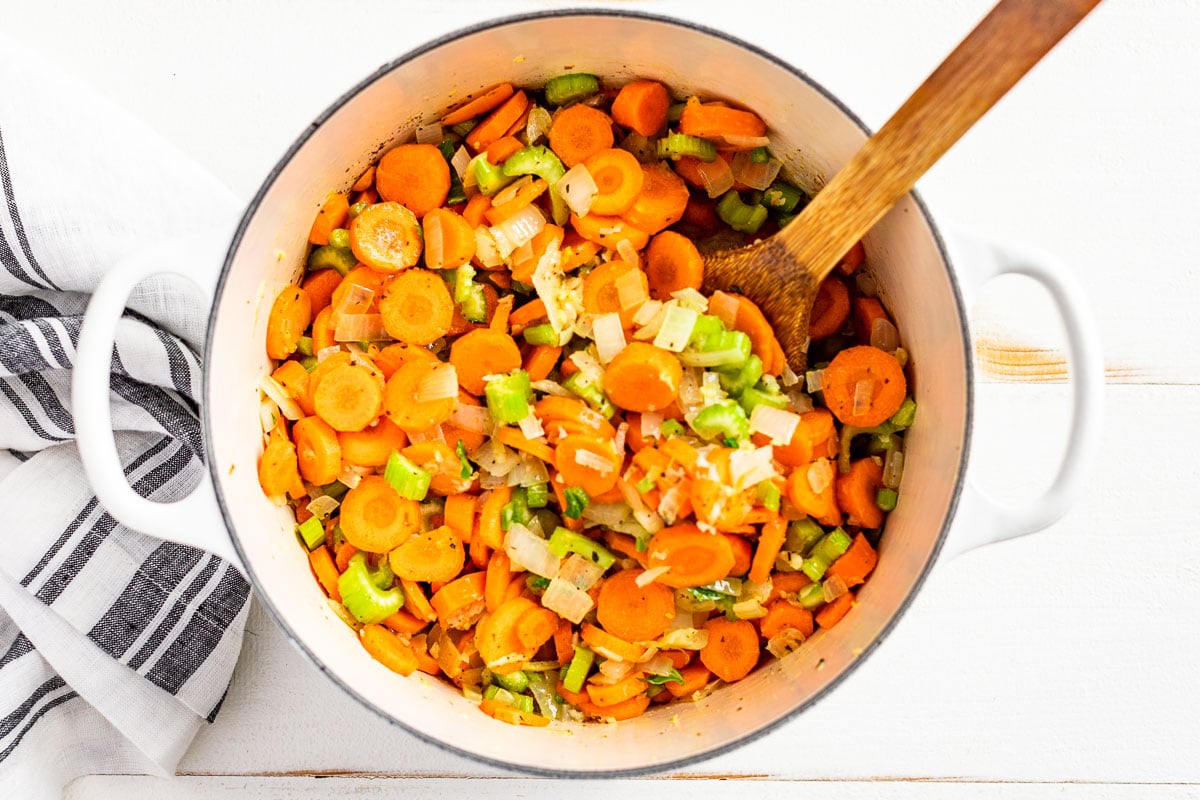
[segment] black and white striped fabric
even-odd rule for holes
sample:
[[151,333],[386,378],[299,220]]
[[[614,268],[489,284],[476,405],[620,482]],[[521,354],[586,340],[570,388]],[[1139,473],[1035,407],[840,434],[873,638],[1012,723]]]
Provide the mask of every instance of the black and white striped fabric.
[[[93,773],[170,773],[204,721],[215,718],[239,652],[249,595],[247,582],[233,567],[209,554],[131,531],[106,514],[89,489],[73,441],[70,383],[81,321],[90,291],[111,265],[148,245],[231,224],[238,205],[225,189],[157,137],[0,37],[0,510],[0,798],[52,797],[77,775]],[[200,351],[207,311],[184,281],[157,280],[139,287],[120,326],[112,361],[111,401],[117,442],[129,483],[145,497],[165,501],[185,496],[205,469],[196,403],[201,383]]]

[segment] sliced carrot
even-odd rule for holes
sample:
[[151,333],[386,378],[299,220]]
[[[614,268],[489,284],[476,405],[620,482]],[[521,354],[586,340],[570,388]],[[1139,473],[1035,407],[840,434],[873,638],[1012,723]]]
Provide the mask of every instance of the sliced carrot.
[[503,548],[504,535],[501,524],[501,512],[504,506],[511,500],[512,492],[511,487],[503,486],[493,489],[483,502],[480,509],[480,526],[478,534],[485,545],[500,552]]
[[458,401],[457,397],[444,397],[433,399],[419,399],[422,386],[435,379],[435,373],[451,368],[448,364],[438,361],[413,360],[403,365],[387,381],[383,396],[383,409],[392,421],[407,432],[427,430],[449,419]]
[[492,553],[487,565],[485,576],[484,593],[485,607],[488,612],[494,612],[504,601],[506,592],[512,576],[510,559],[503,550],[498,550]]
[[[485,435],[482,431],[468,430],[459,427],[451,422],[446,422],[442,427],[444,437],[447,442],[456,445],[458,441],[462,441],[465,449],[468,453],[473,452],[481,446],[486,439]],[[459,405],[469,405],[479,407],[481,403],[478,398],[465,392],[460,389],[458,400]]]
[[865,248],[860,240],[844,255],[838,265],[838,269],[845,275],[851,275],[865,260]]
[[545,727],[549,725],[550,718],[531,713],[499,701],[485,698],[480,703],[480,709],[486,714],[499,721],[515,725],[521,725],[535,727]]
[[498,333],[507,334],[508,330],[508,316],[510,312],[515,298],[510,294],[499,300],[491,319],[488,324],[488,328],[493,331]]
[[801,415],[791,440],[787,445],[779,445],[774,447],[775,458],[785,465],[795,467],[808,464],[815,458],[832,456],[826,444],[835,431],[833,416],[827,409],[818,408]]
[[505,601],[497,608],[482,618],[476,627],[475,643],[486,666],[494,672],[506,674],[520,669],[523,661],[531,657],[535,651],[524,646],[517,635],[517,623],[524,614],[538,606],[526,597],[516,597]]
[[630,209],[642,190],[645,178],[640,164],[634,154],[619,148],[607,148],[591,155],[583,162],[598,188],[588,212],[604,215],[620,215]]
[[474,228],[463,216],[448,208],[435,208],[426,213],[422,221],[426,266],[432,269],[451,269],[468,264],[475,255],[476,243]]
[[848,592],[820,609],[815,616],[816,622],[822,629],[829,629],[841,621],[854,604],[855,600],[853,592]]
[[579,426],[572,432],[585,433],[603,438],[613,438],[617,431],[604,416],[575,398],[559,397],[550,395],[543,398],[537,402],[534,409],[535,415],[544,423],[555,421],[568,421]]
[[753,550],[750,544],[744,536],[731,534],[723,534],[730,545],[734,556],[734,565],[730,571],[731,575],[739,577],[746,575],[753,563]]
[[813,582],[803,572],[778,572],[772,575],[772,590],[766,603],[772,603],[787,594],[793,598],[800,590]]
[[702,532],[694,524],[687,523],[664,528],[651,537],[647,552],[647,563],[650,568],[669,566],[670,570],[657,578],[660,583],[676,588],[702,586],[727,577],[734,565],[734,557],[731,547],[724,536]]
[[418,663],[417,669],[425,673],[436,677],[444,674],[440,665],[437,660],[432,657],[428,651],[428,643],[425,636],[413,637],[410,643]]
[[[786,486],[787,498],[800,510],[814,517],[823,525],[836,526],[842,523],[842,514],[836,502],[833,476],[836,470],[828,459],[817,459],[809,465],[795,468],[789,477]],[[819,491],[814,488],[814,483],[821,487]]]
[[822,282],[815,298],[809,321],[809,337],[814,341],[832,336],[841,330],[850,312],[850,303],[849,292],[846,286],[839,278],[831,275]]
[[351,191],[356,192],[363,192],[373,187],[376,169],[373,164],[365,170],[351,187]]
[[561,267],[564,272],[568,273],[593,260],[600,253],[600,246],[595,242],[584,238],[572,227],[565,233],[561,248]]
[[638,551],[636,541],[632,536],[607,529],[604,533],[604,540],[608,547],[626,557],[632,559],[644,568],[647,566],[646,553],[642,551]]
[[706,668],[726,682],[734,682],[746,676],[757,664],[760,652],[758,633],[751,622],[744,620],[730,621],[722,617],[707,620],[704,627],[708,634],[707,644],[699,651],[700,660]]
[[628,410],[642,412],[654,412],[666,408],[676,399],[682,382],[682,365],[674,354],[645,342],[635,342],[630,343],[611,360],[605,375],[605,388],[608,398],[618,407]]
[[560,619],[557,614],[546,608],[536,607],[523,615],[517,622],[517,635],[523,646],[535,651],[552,638],[559,625]]
[[651,701],[647,694],[642,693],[624,701],[607,706],[597,706],[589,700],[578,703],[578,707],[586,716],[608,720],[620,721],[630,719],[640,715],[645,712]]
[[376,624],[364,625],[360,633],[360,640],[367,651],[378,661],[389,669],[402,675],[408,676],[417,669],[418,661],[412,647],[404,642],[395,634],[382,625]]
[[397,202],[384,202],[369,206],[356,216],[350,224],[350,239],[352,252],[361,262],[378,271],[388,273],[396,272],[414,266],[420,258],[423,242],[417,218],[412,210]]
[[[330,306],[334,316],[331,322],[335,329],[338,315],[346,313],[353,314],[361,314],[376,310],[385,285],[390,275],[365,266],[358,266],[348,272],[331,294]],[[356,301],[352,300],[352,296],[358,286],[371,292],[363,299]],[[357,294],[362,295],[361,289]]]
[[690,103],[684,107],[679,124],[680,132],[687,135],[708,138],[720,138],[728,136],[747,137],[760,137],[766,134],[766,124],[754,113],[721,105]]
[[807,609],[793,605],[785,600],[777,600],[767,605],[767,615],[759,619],[759,630],[762,637],[769,639],[775,636],[787,627],[797,630],[805,637],[811,636],[814,628],[813,614]]
[[356,365],[344,365],[335,367],[322,377],[313,390],[313,402],[315,413],[336,431],[361,431],[378,417],[383,403],[383,394],[376,379],[367,368]]
[[782,371],[784,364],[782,358],[777,358],[782,352],[770,323],[755,303],[743,295],[735,295],[739,305],[734,325],[735,329],[747,334],[751,340],[752,352],[762,360],[764,373],[775,375]]
[[520,351],[512,337],[504,333],[485,329],[476,329],[457,338],[451,346],[449,360],[456,368],[460,385],[468,392],[477,396],[484,394],[485,386],[484,376],[505,373],[520,368],[522,362]]
[[471,562],[478,569],[486,569],[491,552],[491,549],[483,541],[479,535],[477,521],[475,530],[473,533],[468,550]]
[[280,360],[285,359],[296,351],[299,341],[312,320],[312,312],[311,301],[306,291],[298,286],[289,284],[280,291],[273,303],[268,317],[266,336],[266,349],[268,357]]
[[446,582],[457,576],[465,563],[464,545],[449,527],[444,525],[433,530],[415,534],[389,553],[389,562],[396,575],[405,580]]
[[634,643],[609,633],[585,621],[580,628],[581,639],[592,648],[607,658],[614,658],[621,661],[637,663],[645,659],[648,649],[646,645]]
[[524,146],[521,141],[514,136],[506,135],[496,140],[487,146],[486,151],[486,156],[489,162],[494,165],[501,165],[509,157],[519,150]]
[[388,284],[381,299],[379,308],[385,329],[391,337],[410,344],[423,345],[430,344],[446,334],[450,328],[454,309],[454,303],[445,282],[433,272],[419,269],[410,269],[398,275]]
[[618,313],[625,328],[632,326],[637,307],[622,308],[618,286],[622,280],[629,280],[626,276],[632,273],[636,275],[642,289],[642,296],[646,297],[647,287],[647,279],[645,274],[635,266],[619,259],[614,259],[600,265],[586,275],[583,282],[583,303],[585,311],[590,314]]
[[510,314],[509,322],[513,336],[523,333],[524,329],[540,323],[548,318],[545,305],[541,298],[536,298],[514,309]]
[[643,679],[645,674],[637,670],[614,684],[599,684],[588,682],[584,688],[593,704],[602,708],[615,705],[644,693],[647,687],[646,683]]
[[443,627],[460,630],[470,628],[484,608],[484,590],[485,572],[471,572],[445,584],[430,598],[430,603]]
[[627,569],[615,573],[602,582],[597,602],[597,621],[610,633],[630,641],[647,641],[659,638],[675,615],[674,593],[667,586],[653,581],[640,588],[635,581],[644,571],[639,569]]
[[759,538],[751,568],[748,574],[749,579],[758,583],[764,583],[770,579],[771,573],[774,569],[775,561],[784,543],[786,537],[787,521],[780,516],[763,525]]
[[412,635],[420,632],[429,626],[430,622],[418,618],[404,609],[400,609],[394,614],[383,620],[381,624],[398,634]]
[[337,433],[319,417],[310,416],[297,421],[293,427],[292,434],[296,448],[299,470],[302,477],[309,482],[319,486],[331,483],[339,476],[342,470],[342,455]]
[[683,684],[671,682],[663,685],[674,698],[685,698],[704,688],[712,677],[710,670],[702,664],[697,663],[688,665],[679,669],[680,674],[683,679]]
[[375,364],[381,371],[386,379],[391,377],[401,366],[412,360],[421,360],[429,362],[438,361],[437,357],[428,348],[401,342],[385,346],[374,358]]
[[386,553],[398,546],[407,538],[420,530],[421,520],[419,504],[415,501],[402,498],[382,476],[367,476],[345,494],[340,510],[340,526],[346,539],[360,549],[372,553]]
[[491,205],[491,198],[480,193],[473,196],[468,202],[462,213],[464,220],[474,228],[479,227],[484,221],[484,216],[486,211]]
[[571,227],[582,237],[598,245],[615,251],[621,241],[629,241],[635,250],[643,250],[649,242],[649,233],[635,226],[624,218],[589,213],[582,217],[571,213],[569,218]]
[[401,577],[399,582],[405,596],[405,605],[412,614],[420,619],[431,622],[437,619],[436,613],[426,596],[420,584],[414,580]]
[[446,114],[441,121],[442,125],[448,127],[462,123],[493,110],[514,94],[513,86],[509,83],[501,83],[489,89],[481,95],[465,102]]
[[646,137],[652,137],[666,126],[670,98],[665,86],[657,81],[641,80],[629,83],[622,87],[614,100],[611,108],[613,120],[618,124],[631,129]]
[[664,302],[672,299],[672,293],[687,288],[699,290],[703,282],[704,260],[692,240],[672,231],[662,231],[652,238],[645,253],[647,277],[650,297]]
[[510,127],[527,112],[529,103],[524,91],[517,91],[496,108],[467,134],[466,139],[467,146],[475,153],[483,152],[491,143],[504,136]]
[[332,307],[326,307],[316,314],[312,324],[313,353],[332,347],[337,345],[333,338],[335,328],[332,323]]
[[516,137],[526,129],[529,114],[532,107],[532,103],[528,103],[522,112],[504,132],[504,137]]
[[452,528],[462,541],[469,542],[472,535],[476,510],[476,496],[467,494],[457,494],[447,496],[444,508],[444,523]]
[[554,116],[548,135],[550,147],[568,168],[572,167],[604,149],[611,148],[614,142],[611,118],[602,111],[582,104],[576,104],[559,110]]
[[335,269],[320,269],[308,273],[302,283],[302,287],[309,297],[311,312],[314,316],[330,305],[334,291],[342,281],[342,277]]
[[338,572],[328,548],[322,546],[316,548],[308,554],[310,566],[322,587],[328,596],[337,602],[341,602],[340,592],[338,588]]
[[876,566],[877,560],[877,553],[864,535],[860,532],[855,537],[850,547],[827,569],[827,576],[838,577],[844,581],[847,586],[852,588],[865,582],[866,578]]
[[523,368],[529,375],[531,381],[535,382],[546,379],[556,366],[562,353],[562,347],[546,345],[538,345],[531,348],[524,359]]
[[873,458],[868,457],[852,462],[848,474],[837,474],[835,490],[838,505],[847,516],[849,524],[870,529],[880,528],[884,521],[884,512],[879,507],[876,501],[878,491],[882,486],[883,466]]
[[494,435],[501,443],[523,452],[529,453],[542,460],[552,464],[555,462],[555,451],[543,442],[533,439],[527,439],[519,428],[503,427],[498,427]]
[[579,486],[592,498],[603,494],[615,486],[622,466],[622,454],[617,453],[611,441],[580,434],[565,436],[556,446],[554,462],[560,478],[566,486]]
[[746,525],[748,516],[752,510],[752,493],[749,491],[730,493],[726,486],[726,479],[718,480],[701,477],[693,479],[690,494],[691,503],[697,520],[711,525],[720,531],[739,531]]
[[894,356],[870,345],[850,347],[838,353],[823,372],[822,386],[826,405],[842,424],[858,427],[873,427],[887,420],[899,409],[907,393],[907,384],[903,369]]
[[446,442],[438,440],[428,440],[412,444],[402,450],[402,454],[417,466],[431,474],[430,490],[433,494],[448,497],[469,489],[471,481],[461,476],[461,464],[454,448]]
[[861,296],[854,299],[853,308],[853,326],[855,337],[859,343],[865,345],[870,344],[871,336],[876,320],[882,319],[890,321],[890,317],[881,302],[876,298]]
[[684,470],[690,474],[694,472],[699,456],[694,446],[678,437],[673,437],[668,439],[659,446],[659,450],[681,466]]
[[270,376],[282,386],[290,397],[297,401],[304,413],[311,415],[313,411],[309,396],[310,373],[298,362],[293,360],[284,361]]
[[345,463],[362,467],[380,467],[385,465],[392,452],[404,448],[408,441],[404,431],[385,416],[381,416],[374,425],[369,426],[360,431],[347,431],[337,433],[342,459]]
[[451,185],[450,166],[437,146],[430,144],[411,143],[397,146],[383,155],[376,168],[375,185],[382,200],[403,204],[419,219],[431,210],[441,207],[445,202]]
[[349,214],[349,205],[346,193],[335,193],[328,195],[314,221],[309,234],[308,241],[314,245],[321,246],[329,244],[329,235],[334,229],[344,227]]
[[681,219],[687,206],[690,196],[685,182],[668,166],[660,162],[642,165],[644,180],[642,190],[631,208],[622,215],[622,220],[648,234],[658,233]]
[[553,636],[556,660],[562,665],[569,663],[573,657],[573,628],[569,620],[560,619]]
[[538,178],[525,183],[519,187],[511,197],[499,202],[494,198],[491,206],[485,211],[484,216],[491,225],[498,225],[530,205],[539,197],[546,192],[548,185],[545,180]]

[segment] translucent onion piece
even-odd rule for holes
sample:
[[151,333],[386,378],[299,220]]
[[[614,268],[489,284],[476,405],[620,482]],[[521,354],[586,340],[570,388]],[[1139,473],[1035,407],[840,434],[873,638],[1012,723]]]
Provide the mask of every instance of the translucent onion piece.
[[722,321],[726,328],[733,330],[739,308],[739,302],[735,295],[723,292],[713,294],[709,301],[708,312]]
[[874,276],[870,271],[862,270],[856,273],[855,279],[856,287],[861,295],[868,297],[878,297],[878,285]]
[[629,427],[626,422],[622,422],[618,427],[615,435],[613,441],[614,450],[618,453],[624,454],[625,449],[625,445]]
[[823,376],[824,370],[811,370],[806,373],[806,391],[810,394],[822,391],[823,387]]
[[533,239],[545,226],[546,220],[539,208],[535,205],[529,205],[515,213],[507,219],[489,229],[496,242],[497,249],[502,257],[507,257],[515,250]]
[[787,363],[785,363],[779,377],[780,383],[787,388],[793,386],[800,382],[800,377],[793,371]]
[[440,364],[437,369],[431,371],[418,383],[415,399],[418,403],[422,403],[458,397],[458,380],[455,367],[451,364]]
[[462,690],[462,694],[463,698],[473,704],[479,703],[484,699],[482,694],[479,690],[479,684],[470,684],[464,683]]
[[515,181],[507,186],[495,195],[492,200],[492,206],[502,205],[515,199],[520,191],[526,186],[533,182],[535,176],[529,175],[525,175]]
[[604,572],[602,568],[587,558],[577,554],[573,554],[560,564],[558,578],[568,582],[577,588],[585,592],[591,589],[600,579]]
[[700,650],[707,644],[708,634],[707,630],[692,628],[683,628],[679,629],[669,629],[656,643],[663,649],[677,649]]
[[321,348],[315,355],[319,364],[331,356],[342,351],[342,347],[336,345],[324,348]]
[[765,434],[773,444],[782,445],[789,444],[800,421],[799,415],[788,411],[771,407],[764,403],[760,403],[754,407],[749,418],[750,431]]
[[727,395],[721,386],[719,377],[716,373],[706,371],[702,373],[702,379],[700,385],[700,394],[704,405],[711,405],[727,398]]
[[604,314],[595,315],[592,321],[592,329],[599,360],[602,364],[606,364],[625,348],[626,344],[622,322],[619,313],[612,312]]
[[468,171],[468,166],[471,160],[471,156],[465,146],[460,145],[453,155],[451,160],[451,164],[460,180],[463,182],[465,188]]
[[679,301],[680,305],[685,308],[690,309],[698,313],[705,313],[708,308],[708,300],[702,293],[695,289],[690,287],[689,287],[672,292],[672,297]]
[[264,397],[261,402],[259,411],[261,428],[264,434],[269,434],[275,427],[278,423],[280,413],[277,405],[268,397]]
[[700,176],[706,192],[709,198],[716,198],[733,188],[735,182],[733,174],[728,163],[719,157],[711,162],[701,162],[697,164],[696,169]]
[[646,412],[641,415],[640,422],[640,433],[643,438],[657,438],[664,419],[660,414],[652,412]]
[[862,378],[856,382],[852,407],[852,414],[856,416],[865,413],[870,410],[874,389],[875,380],[868,378]]
[[754,619],[764,617],[767,613],[767,609],[762,606],[757,600],[738,601],[732,605],[732,609],[735,615],[740,619]]
[[639,587],[645,587],[661,576],[670,571],[670,566],[664,565],[662,566],[654,567],[646,570],[639,574],[635,580],[635,584]]
[[574,623],[578,624],[593,606],[593,601],[588,594],[562,578],[557,577],[552,579],[542,596],[542,605]]
[[[749,450],[736,450],[729,455],[729,468],[732,485],[735,491],[741,491],[754,486],[763,481],[772,479],[777,475],[774,464],[772,447],[768,446]],[[755,409],[761,408],[762,404]]]
[[416,142],[420,144],[429,144],[436,145],[440,144],[444,137],[444,133],[442,125],[438,122],[418,126],[415,133]]
[[749,151],[744,151],[736,154],[733,158],[730,166],[735,181],[749,186],[754,189],[761,191],[766,190],[776,178],[782,165],[778,159],[770,158],[766,163],[755,163]]
[[[668,310],[673,307],[674,300],[666,304],[657,301],[648,301],[639,311],[645,310],[648,306],[656,309],[645,323],[638,323],[642,326],[635,332],[634,339],[644,341],[653,339],[658,335],[666,318]],[[658,307],[652,305],[658,302]]]
[[696,368],[689,368],[683,370],[678,398],[681,405],[687,407],[698,405],[703,401],[703,395],[701,390],[702,380],[702,371]]
[[453,425],[465,431],[480,433],[486,433],[489,429],[489,414],[485,406],[475,406],[463,403],[458,403],[455,408],[449,420]]
[[635,131],[631,131],[620,143],[620,147],[634,155],[640,163],[653,163],[657,161],[657,140],[645,137]]
[[543,577],[553,579],[559,575],[560,558],[551,551],[548,542],[532,533],[524,524],[514,522],[507,531],[504,541],[504,548],[513,565]]
[[561,397],[575,397],[572,393],[564,388],[559,384],[553,381],[546,379],[533,382],[531,385],[532,389],[543,394],[548,394]]
[[507,480],[505,476],[497,476],[485,471],[479,475],[480,487],[485,490],[493,490],[508,485]]
[[618,487],[633,513],[634,521],[644,529],[645,533],[652,534],[656,533],[664,527],[664,522],[658,514],[646,506],[638,489],[627,481],[618,481]]
[[507,484],[511,486],[528,486],[548,482],[550,478],[545,462],[535,456],[523,453],[518,455],[519,463],[507,474]]
[[275,403],[284,417],[292,421],[298,420],[304,416],[303,410],[290,396],[282,385],[270,375],[264,375],[260,381],[260,389],[269,399]]
[[356,284],[351,284],[348,292],[344,295],[339,303],[331,312],[332,318],[337,319],[344,315],[364,313],[370,306],[375,294],[373,289]]
[[598,192],[598,188],[591,174],[583,164],[579,163],[570,169],[557,183],[555,188],[572,212],[581,217],[587,214],[595,197]]
[[788,393],[790,409],[797,414],[802,414],[814,410],[814,405],[810,396],[801,391],[797,390]]
[[384,341],[391,338],[384,327],[381,314],[356,314],[346,313],[337,317],[337,323],[334,334],[334,340],[340,342],[364,342]]
[[673,306],[669,304],[661,327],[655,336],[653,344],[657,347],[672,352],[681,352],[687,345],[698,317],[697,311],[677,305]]
[[832,484],[833,478],[833,472],[829,459],[818,459],[809,466],[806,476],[811,490],[818,495],[825,491]]
[[408,436],[410,443],[415,444],[425,442],[446,442],[443,429],[440,425],[436,425],[430,428],[422,430],[413,430],[408,432]]
[[350,466],[345,466],[337,480],[351,489],[357,487],[362,478],[371,470]]
[[527,119],[525,131],[526,143],[530,145],[535,145],[546,135],[552,123],[552,118],[547,109],[537,106],[532,106]]
[[678,485],[673,485],[663,493],[659,504],[658,513],[667,525],[674,524],[684,503],[688,499]]
[[591,351],[586,349],[577,351],[570,356],[571,361],[586,375],[590,378],[597,380],[601,380],[603,375],[603,367]]
[[[656,300],[646,300],[638,309],[632,318],[635,325],[644,326],[651,322],[660,313],[663,306],[663,302]],[[634,279],[637,284],[639,293],[642,291],[641,282],[635,274]],[[617,282],[618,288],[620,294],[620,278]],[[627,271],[626,275],[632,274]]]
[[[637,250],[629,239],[620,239],[617,245],[617,251],[622,260],[634,267],[641,268],[641,261],[639,256]],[[637,273],[633,273],[635,277]]]
[[904,468],[904,453],[898,449],[893,449],[888,452],[887,457],[885,461],[882,476],[882,483],[887,488],[895,490],[899,488],[902,479]]
[[870,345],[886,352],[891,352],[897,349],[900,343],[899,333],[896,327],[890,320],[880,317],[873,320],[870,336]]
[[841,577],[835,575],[827,578],[822,585],[824,600],[828,603],[833,601],[846,594],[849,590],[845,582]]
[[545,432],[539,419],[533,414],[531,409],[529,413],[517,423],[523,435],[526,439],[537,439],[544,436]]
[[497,440],[493,438],[483,443],[470,455],[470,459],[477,464],[486,472],[495,476],[505,476],[520,463],[519,457]]
[[803,633],[795,628],[785,627],[768,640],[766,647],[767,651],[777,659],[781,659],[788,654],[797,650],[805,640]]
[[494,268],[502,266],[504,262],[499,250],[496,240],[489,228],[482,225],[475,229],[476,243],[476,258],[484,268]]
[[614,684],[625,678],[637,668],[637,664],[633,662],[619,661],[611,659],[604,659],[598,666],[599,676],[593,680],[597,683],[602,683],[600,676],[604,679],[603,683],[610,685]]
[[613,527],[620,524],[631,515],[631,508],[624,502],[602,503],[591,502],[583,509],[582,518],[586,521],[605,527]]
[[663,676],[669,675],[674,668],[673,664],[670,658],[661,654],[657,654],[642,664],[640,668],[648,674]]
[[327,495],[323,495],[313,499],[306,507],[317,519],[324,519],[330,515],[340,505],[338,500]]

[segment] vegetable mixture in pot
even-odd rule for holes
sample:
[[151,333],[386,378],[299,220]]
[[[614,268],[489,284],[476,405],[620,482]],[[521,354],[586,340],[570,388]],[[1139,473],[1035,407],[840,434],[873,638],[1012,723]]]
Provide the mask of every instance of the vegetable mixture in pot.
[[299,542],[331,604],[377,661],[404,676],[418,670],[445,678],[497,720],[540,727],[554,720],[622,720],[642,714],[651,704],[690,701],[804,645],[816,630],[839,624],[873,569],[885,515],[896,506],[903,467],[902,433],[915,420],[899,333],[875,294],[858,244],[820,289],[811,319],[810,371],[793,375],[767,320],[749,297],[702,290],[706,243],[767,236],[799,211],[808,198],[782,176],[763,121],[754,112],[697,97],[674,100],[668,87],[649,79],[607,88],[594,75],[568,73],[535,90],[498,84],[384,154],[347,192],[330,193],[313,224],[304,280],[284,288],[270,308],[265,351],[280,364],[261,384],[265,447],[258,474],[264,493],[295,510]]

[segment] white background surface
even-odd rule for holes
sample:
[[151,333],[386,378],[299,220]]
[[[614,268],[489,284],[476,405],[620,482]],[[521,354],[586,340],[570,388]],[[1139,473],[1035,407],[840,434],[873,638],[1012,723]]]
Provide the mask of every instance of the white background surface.
[[[941,564],[887,643],[828,700],[765,739],[687,771],[687,775],[768,779],[743,785],[744,792],[779,798],[810,788],[852,798],[966,797],[1169,798],[1200,796],[1200,691],[1195,687],[1200,638],[1200,536],[1195,532],[1200,361],[1195,331],[1200,293],[1195,246],[1200,129],[1200,4],[1183,0],[1108,0],[918,185],[937,218],[1003,240],[1031,242],[1056,253],[1083,277],[1103,331],[1109,368],[1108,433],[1088,496],[1066,519],[1040,535],[979,550]],[[294,1],[166,3],[142,0],[113,4],[2,1],[0,23],[175,142],[247,198],[282,151],[331,100],[381,64],[436,35],[501,14],[552,7],[539,2],[330,2]],[[74,784],[70,797],[176,798],[477,795],[546,798],[568,791],[585,797],[662,795],[661,781],[561,785],[528,780],[463,780],[503,775],[442,752],[368,714],[318,675],[255,605],[241,662],[219,720],[199,736],[174,780],[93,776]],[[697,21],[761,45],[797,65],[877,127],[990,6],[988,0],[655,2],[589,3],[667,13]],[[1000,382],[995,368],[979,390],[975,466],[982,480],[1013,497],[1030,496],[1056,464],[1067,412],[1065,384]],[[1045,348],[1056,344],[1036,293],[1018,283],[996,287],[975,309],[978,327],[1007,340]],[[730,784],[687,783],[696,797],[726,796]]]

